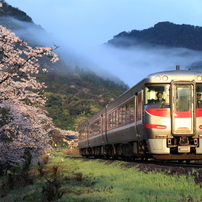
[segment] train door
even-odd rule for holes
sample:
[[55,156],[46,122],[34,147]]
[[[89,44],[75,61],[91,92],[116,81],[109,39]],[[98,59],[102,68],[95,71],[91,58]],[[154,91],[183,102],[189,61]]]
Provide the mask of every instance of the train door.
[[85,126],[85,130],[84,128],[86,136],[85,141],[86,148],[87,147],[89,147],[89,131],[90,133],[89,128],[89,124],[88,122]]
[[106,116],[107,118],[106,114],[107,113],[101,115],[101,140],[102,144],[106,144]]
[[179,81],[175,82],[175,81],[171,83],[172,88],[172,94],[171,98],[172,108],[173,113],[172,114],[172,134],[175,136],[182,137],[182,136],[186,137],[191,136],[195,134],[195,120],[194,118],[195,114],[194,97],[195,87],[195,83],[193,82],[183,82]]
[[137,93],[136,100],[136,109],[135,124],[137,133],[136,136],[139,137],[143,134],[143,119],[142,121],[143,117],[143,95],[142,91],[141,91]]

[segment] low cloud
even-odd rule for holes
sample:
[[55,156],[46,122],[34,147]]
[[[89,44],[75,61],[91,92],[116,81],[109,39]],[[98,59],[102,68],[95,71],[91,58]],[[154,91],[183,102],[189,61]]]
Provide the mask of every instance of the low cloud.
[[127,84],[131,87],[141,80],[146,77],[151,73],[161,71],[174,70],[176,69],[176,65],[180,65],[180,69],[187,69],[191,67],[195,63],[201,60],[202,51],[197,51],[191,50],[184,48],[175,48],[157,47],[138,45],[129,48],[125,48],[115,47],[111,45],[105,45],[100,46],[93,50],[90,54],[93,61],[117,76]]
[[98,65],[97,61],[92,60],[92,56],[89,53],[93,50],[91,49],[84,51],[81,49],[75,46],[76,47],[70,47],[68,42],[65,38],[61,38],[59,39],[53,35],[47,32],[40,26],[27,22],[23,22],[15,19],[11,17],[0,17],[0,23],[3,22],[6,24],[11,25],[7,27],[7,28],[12,30],[17,36],[24,40],[28,42],[29,45],[38,46],[45,46],[49,47],[55,45],[60,47],[55,51],[59,56],[61,59],[65,61],[67,65],[73,67],[71,68],[75,68],[77,65],[78,66],[85,69],[94,71],[96,74],[104,78],[105,79],[110,79],[122,85],[123,85],[123,82],[114,74],[109,70],[104,68],[99,64]]
[[118,83],[123,82],[131,87],[144,78],[148,76],[148,74],[160,71],[175,70],[177,64],[182,69],[194,68],[194,64],[200,64],[202,51],[195,51],[183,48],[168,48],[159,46],[157,47],[146,45],[141,45],[136,42],[135,45],[128,48],[118,47],[107,44],[100,45],[86,50],[81,49],[78,47],[70,47],[66,38],[57,38],[53,35],[48,33],[39,26],[11,18],[0,17],[0,21],[5,22],[6,19],[16,25],[10,29],[17,34],[16,35],[25,40],[40,44],[40,46],[51,46],[56,45],[60,47],[56,51],[65,62],[70,66],[74,67],[78,66],[81,68],[90,69],[103,78],[113,80]]

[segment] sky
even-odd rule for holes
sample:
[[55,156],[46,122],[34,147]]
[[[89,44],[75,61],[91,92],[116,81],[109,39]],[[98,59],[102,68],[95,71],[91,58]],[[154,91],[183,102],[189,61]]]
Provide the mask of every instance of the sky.
[[[123,31],[140,30],[147,29],[154,26],[158,22],[168,21],[177,24],[188,24],[202,27],[202,0],[112,0],[4,0],[9,4],[27,13],[32,19],[34,23],[41,26],[54,37],[58,39],[58,43],[62,50],[66,49],[73,52],[78,56],[75,59],[75,65],[80,64],[77,58],[83,58],[80,62],[84,60],[90,61],[98,67],[103,68],[114,74],[124,81],[127,85],[132,86],[141,78],[147,76],[147,73],[152,73],[150,68],[160,66],[155,70],[167,69],[171,66],[177,65],[177,61],[181,61],[179,65],[191,64],[196,59],[191,59],[195,53],[191,52],[189,57],[184,60],[182,56],[187,50],[155,50],[149,49],[145,50],[136,48],[132,52],[128,50],[126,51],[113,49],[99,48],[101,44],[105,43],[116,35]],[[165,63],[164,69],[160,64]],[[133,76],[139,74],[138,79]],[[146,55],[148,59],[145,60]],[[167,55],[165,57],[165,51]]]

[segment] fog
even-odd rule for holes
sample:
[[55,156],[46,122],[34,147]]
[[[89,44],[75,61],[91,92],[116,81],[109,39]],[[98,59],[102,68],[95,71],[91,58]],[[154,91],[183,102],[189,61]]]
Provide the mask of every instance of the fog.
[[174,70],[176,69],[176,65],[180,65],[180,69],[189,69],[193,63],[201,61],[202,51],[194,51],[189,49],[181,48],[175,48],[157,47],[136,45],[135,47],[127,48],[119,48],[108,45],[104,45],[95,48],[89,55],[92,61],[113,73],[131,87],[144,78],[148,76],[148,74],[160,71]]
[[180,65],[180,69],[188,69],[193,63],[201,61],[202,51],[196,51],[184,48],[170,48],[158,46],[158,47],[138,45],[137,43],[135,47],[125,48],[116,47],[108,44],[101,44],[95,47],[88,48],[87,50],[81,50],[76,47],[69,47],[68,42],[64,40],[65,41],[59,41],[57,42],[60,47],[58,51],[62,59],[72,66],[78,66],[83,68],[87,68],[92,70],[96,73],[104,78],[108,78],[113,80],[119,83],[119,80],[115,77],[117,77],[127,85],[131,87],[146,77],[151,73],[168,70],[176,70],[176,65]]
[[90,69],[104,78],[108,78],[120,83],[120,80],[131,87],[144,78],[148,76],[148,74],[160,71],[169,70],[175,70],[176,65],[180,65],[180,69],[187,69],[194,63],[201,61],[202,52],[198,51],[195,51],[183,48],[169,48],[158,46],[159,47],[138,45],[138,42],[134,47],[126,48],[117,47],[107,44],[100,44],[97,46],[88,48],[86,50],[75,47],[70,47],[68,42],[65,37],[59,39],[44,30],[39,26],[19,21],[12,18],[0,18],[3,21],[7,20],[13,23],[18,24],[17,29],[13,28],[12,30],[18,36],[25,40],[40,44],[40,46],[51,46],[56,45],[60,47],[56,51],[63,60],[70,66],[74,67],[78,66],[82,68]]

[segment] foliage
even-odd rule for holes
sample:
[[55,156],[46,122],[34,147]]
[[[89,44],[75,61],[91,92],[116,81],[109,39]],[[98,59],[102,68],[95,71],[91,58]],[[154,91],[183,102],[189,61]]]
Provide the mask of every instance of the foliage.
[[[59,152],[49,153],[50,159],[48,164],[40,164],[40,171],[38,171],[38,167],[32,168],[25,179],[30,179],[30,181],[25,180],[26,184],[22,180],[18,182],[18,187],[15,180],[14,189],[10,189],[12,178],[9,182],[7,178],[0,178],[0,184],[3,184],[5,188],[2,196],[2,200],[7,201],[73,201],[77,202],[84,201],[88,202],[117,201],[141,201],[169,201],[201,201],[202,196],[201,191],[201,183],[195,183],[194,179],[201,176],[200,171],[192,170],[192,172],[180,175],[175,174],[181,168],[176,168],[170,167],[172,170],[165,172],[159,172],[159,170],[149,168],[154,166],[153,164],[147,165],[148,170],[144,169],[142,164],[133,164],[133,166],[128,162],[97,160],[88,160],[76,157],[69,157]],[[3,189],[0,189],[2,194]],[[162,168],[166,169],[164,165]]]
[[0,26],[0,52],[1,56],[0,61],[0,121],[0,129],[0,165],[3,165],[5,169],[10,166],[14,166],[25,161],[24,170],[28,169],[30,162],[35,160],[40,156],[42,151],[51,149],[49,142],[50,140],[49,133],[55,128],[50,118],[46,116],[46,111],[37,107],[45,103],[45,99],[40,90],[46,86],[42,83],[38,83],[33,75],[39,73],[40,71],[45,72],[45,68],[40,69],[40,65],[37,60],[44,55],[49,56],[52,62],[56,62],[58,59],[56,54],[52,52],[56,47],[45,48],[43,47],[30,47],[26,42],[15,36],[15,34],[11,32],[4,27]]
[[[97,160],[89,160],[77,158],[70,158],[64,156],[59,153],[55,153],[53,158],[52,156],[49,163],[53,164],[60,163],[63,173],[69,171],[68,177],[71,178],[71,175],[78,176],[77,182],[73,181],[63,186],[69,191],[68,195],[64,194],[61,200],[78,201],[146,201],[165,201],[165,195],[166,197],[166,201],[185,201],[190,198],[194,201],[200,201],[202,197],[200,185],[194,182],[194,176],[196,176],[198,172],[193,171],[193,176],[189,173],[185,175],[167,174],[151,168],[147,173],[142,167],[141,164],[136,166],[128,166],[128,162],[113,161]],[[175,167],[172,171],[176,171]],[[73,185],[74,189],[70,189]]]
[[15,189],[19,187],[25,187],[25,186],[33,184],[33,178],[30,176],[29,176],[28,172],[25,171],[21,169],[15,169],[11,170],[1,185],[1,190],[0,194],[1,198],[2,198],[7,195],[8,192]]
[[22,21],[32,22],[32,20],[26,13],[22,11],[17,8],[12,7],[12,6],[7,4],[7,3],[3,1],[3,7],[1,7],[0,12],[0,16],[12,16]]
[[75,129],[78,124],[78,120],[81,120],[81,116],[86,119],[93,115],[112,100],[117,97],[124,92],[128,88],[123,84],[117,84],[112,81],[104,79],[98,76],[93,72],[89,70],[85,70],[77,66],[75,69],[69,70],[69,74],[61,74],[54,69],[54,74],[50,71],[45,75],[38,75],[38,80],[45,81],[47,86],[46,91],[47,102],[46,103],[45,108],[49,113],[49,115],[53,120],[57,127],[64,129]]
[[122,32],[115,36],[114,37],[113,39],[109,41],[109,44],[112,44],[118,46],[123,46],[127,47],[139,44],[143,45],[150,44],[158,46],[156,45],[162,45],[168,47],[182,47],[195,50],[202,50],[202,37],[201,39],[202,31],[202,27],[182,24],[182,25],[175,24],[170,22],[159,22],[152,27],[141,31],[137,30],[133,30],[129,32]]
[[74,147],[70,148],[62,150],[62,151],[65,155],[72,156],[80,156],[80,154],[78,148],[74,148],[76,147],[72,148]]

